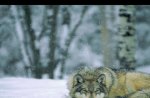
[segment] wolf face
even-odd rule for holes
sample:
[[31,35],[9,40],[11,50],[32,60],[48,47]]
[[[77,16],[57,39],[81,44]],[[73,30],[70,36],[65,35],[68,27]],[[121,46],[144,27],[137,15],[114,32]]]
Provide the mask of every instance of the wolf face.
[[86,80],[88,79],[83,79],[83,77],[79,75],[80,76],[76,76],[76,84],[75,82],[73,93],[74,91],[74,98],[104,98],[106,91],[107,93],[105,86],[105,84],[103,84],[104,78],[104,76],[102,75],[96,80],[98,81],[91,80],[93,79],[90,79]]
[[72,88],[70,92],[70,93],[72,97],[73,98],[106,98],[107,94],[107,91],[105,83],[105,75],[103,74],[99,75],[99,77],[95,77],[97,76],[93,73],[92,74],[93,70],[92,72],[89,68],[89,70],[86,70],[84,75],[80,73],[81,74],[76,74],[73,78],[73,83]]

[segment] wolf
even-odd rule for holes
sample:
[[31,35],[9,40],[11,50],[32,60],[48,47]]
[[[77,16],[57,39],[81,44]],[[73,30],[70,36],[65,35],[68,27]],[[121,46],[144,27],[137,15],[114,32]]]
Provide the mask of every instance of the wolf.
[[70,98],[150,98],[150,74],[142,73],[143,72],[125,71],[115,71],[110,68],[106,67],[93,68],[85,67],[83,68],[82,68],[71,75],[68,80],[68,86]]

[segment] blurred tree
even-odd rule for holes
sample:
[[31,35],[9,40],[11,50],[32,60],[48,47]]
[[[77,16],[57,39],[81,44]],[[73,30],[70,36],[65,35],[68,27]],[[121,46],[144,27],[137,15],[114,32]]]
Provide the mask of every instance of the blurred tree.
[[0,8],[0,73],[2,73],[6,75],[16,75],[17,71],[16,73],[16,63],[18,63],[20,59],[20,53],[19,50],[18,52],[19,48],[15,46],[19,44],[17,43],[15,38],[14,37],[14,33],[11,32],[14,32],[13,27],[14,29],[12,22],[11,22],[10,5],[1,5]]
[[35,78],[42,78],[42,67],[40,63],[40,52],[39,48],[36,47],[36,39],[35,32],[32,27],[32,20],[31,16],[32,18],[31,6],[27,5],[26,5],[22,6],[22,7],[24,11],[24,15],[25,25],[26,31],[24,33],[26,32],[29,40],[29,43],[30,47],[29,45],[31,52],[29,53],[32,53],[28,56],[31,56],[32,65],[33,73]]
[[[81,13],[80,18],[76,25],[75,25],[71,31],[70,29],[67,37],[65,41],[65,45],[62,53],[63,56],[61,62],[61,74],[60,78],[63,78],[65,70],[65,66],[67,58],[68,58],[69,50],[70,46],[72,42],[76,36],[76,32],[78,28],[82,23],[82,21],[87,10],[88,10],[88,6],[84,6]],[[64,11],[64,15],[63,18],[64,16],[63,22],[64,25],[64,23],[69,26],[70,22],[69,24],[69,20],[67,21],[64,20],[65,19],[68,17],[70,20],[69,16],[70,16],[68,11],[67,13],[67,8],[65,13]]]
[[[63,18],[62,23],[63,31],[64,35],[65,33],[68,34],[69,29],[70,25],[70,21],[71,15],[70,14],[69,7],[72,7],[70,6],[69,6],[65,5],[67,6],[62,6],[62,12]],[[66,59],[65,61],[66,57],[65,58],[66,54],[66,51],[63,50],[66,49],[66,45],[64,43],[65,43],[65,39],[62,41],[64,41],[63,45],[61,45],[61,49],[62,47],[61,51],[62,55],[61,62],[61,71],[60,69],[61,73],[59,77],[59,78],[63,78],[65,67]]]
[[57,18],[59,7],[59,5],[48,5],[47,8],[47,29],[46,27],[47,31],[46,32],[48,33],[50,41],[49,42],[49,50],[50,50],[48,55],[49,59],[48,66],[48,70],[49,78],[54,78],[54,71],[56,67],[55,50],[56,52],[56,42],[57,28]]
[[111,12],[111,6],[109,5],[101,5],[100,8],[101,13],[100,14],[100,26],[101,36],[100,34],[101,43],[103,58],[103,64],[106,66],[112,67],[115,56],[114,58],[113,54],[114,52],[113,53],[112,42],[112,35],[113,31],[112,33],[112,28],[109,27],[112,27],[112,20],[110,16],[113,16]]
[[26,73],[28,76],[29,67],[31,67],[31,63],[30,59],[28,55],[26,44],[27,44],[26,41],[25,35],[24,34],[24,30],[22,26],[22,21],[21,17],[23,17],[19,14],[18,7],[19,6],[12,5],[11,8],[13,17],[14,17],[16,32],[16,36],[19,41],[21,53],[22,53],[22,57],[25,68],[27,73]]
[[10,32],[9,34],[10,31],[5,28],[8,26],[9,26],[9,17],[8,19],[9,15],[9,12],[10,6],[6,5],[2,5],[1,7],[0,5],[0,48],[2,44],[2,43],[10,37]]
[[[16,26],[17,36],[20,42],[21,52],[22,50],[23,59],[25,67],[25,69],[28,76],[29,74],[29,70],[32,71],[33,77],[38,78],[42,78],[42,74],[41,70],[42,72],[40,61],[40,52],[39,48],[36,47],[36,42],[35,44],[36,38],[35,33],[32,27],[32,20],[31,7],[29,5],[19,6],[12,5],[12,11],[15,18],[15,22]],[[23,14],[21,15],[20,13],[22,12],[19,12],[18,7],[20,7]],[[19,18],[23,17],[22,18],[22,19]],[[21,20],[23,21],[20,21]]]
[[119,61],[120,65],[119,63],[121,69],[126,69],[131,70],[135,69],[135,56],[136,46],[135,29],[135,23],[134,25],[135,19],[135,6],[133,5],[120,5],[119,12],[118,20],[119,20],[118,37],[118,49],[117,54]]

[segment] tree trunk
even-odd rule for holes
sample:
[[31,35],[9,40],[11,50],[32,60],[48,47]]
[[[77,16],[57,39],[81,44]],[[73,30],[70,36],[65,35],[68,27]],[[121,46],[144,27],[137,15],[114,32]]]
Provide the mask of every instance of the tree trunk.
[[35,78],[42,78],[42,68],[40,62],[40,52],[39,48],[36,47],[36,42],[35,44],[36,38],[35,33],[33,29],[32,28],[32,24],[31,13],[31,9],[29,5],[24,5],[23,8],[25,16],[24,19],[25,17],[25,21],[26,31],[28,35],[30,46],[30,48],[32,55],[30,54],[32,58],[32,60],[31,58],[32,62],[33,74]]
[[117,52],[120,65],[120,68],[123,69],[134,70],[135,66],[135,55],[136,47],[135,28],[134,24],[135,20],[135,7],[132,5],[120,5],[119,12],[118,20],[119,24],[118,33],[118,50]]
[[25,38],[23,27],[21,23],[20,18],[17,7],[18,6],[12,5],[11,8],[13,16],[15,21],[13,22],[15,22],[16,32],[16,36],[18,39],[20,43],[20,49],[22,54],[24,66],[26,67],[24,67],[26,72],[26,75],[29,75],[29,73],[28,73],[30,69],[31,66],[31,62],[29,56],[27,52],[27,51],[26,47],[27,49],[26,42],[26,36]]
[[54,71],[56,67],[55,62],[56,61],[55,58],[56,42],[57,27],[57,17],[59,6],[57,5],[50,5],[48,6],[47,7],[47,32],[49,35],[50,42],[49,43],[49,48],[50,50],[48,55],[49,57],[48,70],[49,78],[52,78],[53,80],[54,76]]
[[111,6],[109,5],[101,5],[100,7],[101,15],[100,13],[101,17],[100,22],[100,26],[101,36],[100,34],[101,38],[100,36],[101,42],[102,51],[103,57],[103,63],[104,65],[109,67],[113,67],[112,64],[113,66],[114,56],[113,58],[113,54],[112,50],[113,52],[111,41],[112,43],[112,34],[113,32],[111,27],[109,26],[112,26],[111,19],[112,18],[111,15],[111,8],[110,10]]
[[[63,29],[63,33],[66,33],[67,36],[69,32],[68,33],[70,24],[70,20],[71,16],[70,18],[70,13],[68,9],[69,6],[63,6],[62,10],[63,12],[62,11],[63,19],[62,25]],[[63,50],[64,56],[63,54],[61,61],[61,66],[62,64],[60,72],[61,72],[61,73],[59,77],[61,79],[62,79],[64,74],[64,71],[65,67],[64,69],[65,61],[65,56],[64,55],[67,55],[65,50],[64,52]],[[66,47],[65,42],[65,38],[63,41],[63,43],[61,43],[61,46],[64,50]]]

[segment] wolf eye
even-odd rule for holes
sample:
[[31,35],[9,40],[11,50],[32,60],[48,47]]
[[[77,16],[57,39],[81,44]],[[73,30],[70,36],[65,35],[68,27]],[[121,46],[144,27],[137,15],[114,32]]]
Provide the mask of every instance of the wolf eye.
[[87,92],[87,90],[86,89],[82,89],[81,92],[81,94],[86,94]]
[[95,92],[96,94],[100,94],[101,93],[99,89],[98,88]]

